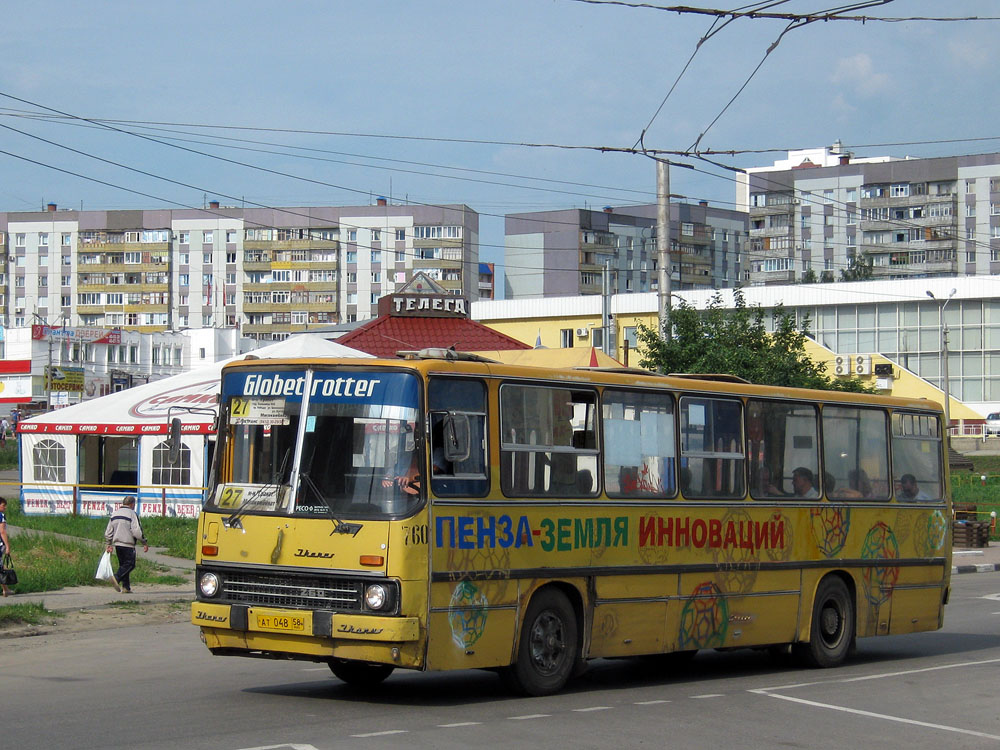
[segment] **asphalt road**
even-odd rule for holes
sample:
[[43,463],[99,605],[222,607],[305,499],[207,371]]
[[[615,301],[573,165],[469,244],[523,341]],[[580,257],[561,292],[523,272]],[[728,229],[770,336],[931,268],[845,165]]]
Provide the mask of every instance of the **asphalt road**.
[[493,674],[480,672],[422,674],[397,672],[374,694],[358,694],[334,678],[324,665],[209,656],[191,625],[174,624],[0,641],[0,746],[79,748],[207,748],[229,750],[249,748],[467,748],[484,745],[557,748],[776,748],[1000,748],[1000,573],[953,577],[953,596],[942,632],[860,640],[858,654],[847,666],[833,670],[806,670],[758,652],[703,653],[681,670],[669,675],[637,660],[599,661],[560,695],[531,699],[510,697]]

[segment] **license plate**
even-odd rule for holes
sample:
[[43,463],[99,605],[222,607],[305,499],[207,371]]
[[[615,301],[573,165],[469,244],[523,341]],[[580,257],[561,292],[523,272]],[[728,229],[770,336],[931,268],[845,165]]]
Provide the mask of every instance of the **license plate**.
[[257,629],[277,631],[304,631],[305,627],[305,618],[301,616],[269,615],[257,615]]

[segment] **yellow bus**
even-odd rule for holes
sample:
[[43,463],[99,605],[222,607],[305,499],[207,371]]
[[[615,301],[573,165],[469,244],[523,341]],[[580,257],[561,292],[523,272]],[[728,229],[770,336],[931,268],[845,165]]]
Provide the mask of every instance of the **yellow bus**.
[[928,401],[757,386],[731,378],[658,376],[637,371],[559,370],[501,365],[468,355],[426,350],[393,360],[242,360],[223,369],[218,436],[212,479],[198,526],[197,595],[190,614],[212,654],[327,662],[336,676],[353,685],[375,686],[397,667],[416,670],[493,669],[521,694],[557,692],[587,660],[749,647],[790,648],[809,665],[840,665],[860,637],[939,629],[950,587],[950,506],[940,407]]

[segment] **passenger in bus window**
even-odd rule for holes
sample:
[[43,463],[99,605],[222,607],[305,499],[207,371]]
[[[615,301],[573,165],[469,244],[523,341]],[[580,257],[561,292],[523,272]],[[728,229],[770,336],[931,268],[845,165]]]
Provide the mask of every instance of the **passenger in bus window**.
[[432,455],[432,476],[452,475],[454,472],[451,462],[445,458],[444,443],[444,416],[436,414],[432,416],[432,424],[431,439],[432,447],[431,451]]
[[866,472],[862,469],[848,471],[848,487],[839,493],[842,497],[850,499],[859,499],[872,497],[872,486]]
[[763,495],[768,496],[780,496],[784,494],[779,487],[775,485],[771,478],[770,470],[766,465],[762,465],[760,471],[760,490]]
[[805,467],[799,467],[793,470],[792,477],[792,483],[795,496],[803,498],[813,499],[819,497],[818,492],[814,485],[814,476],[812,471]]
[[400,491],[408,495],[418,495],[421,484],[420,470],[417,451],[415,449],[412,432],[412,426],[404,425],[404,434],[400,436],[397,446],[398,454],[393,471],[387,474],[382,480],[382,487],[389,488],[396,484]]
[[692,485],[693,477],[690,467],[682,467],[680,471],[680,485],[682,494],[686,496],[693,496],[696,494],[695,489]]
[[905,501],[924,501],[932,499],[920,488],[914,474],[908,473],[901,476],[900,480],[899,495],[899,499]]

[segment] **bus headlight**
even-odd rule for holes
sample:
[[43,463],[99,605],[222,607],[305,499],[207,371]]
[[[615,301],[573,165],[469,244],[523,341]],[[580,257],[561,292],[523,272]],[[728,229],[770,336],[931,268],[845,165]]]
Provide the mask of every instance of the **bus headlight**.
[[379,583],[374,583],[367,586],[365,590],[364,596],[366,607],[371,610],[378,611],[389,609],[393,604],[392,590],[386,585]]
[[221,585],[220,579],[215,573],[205,572],[200,576],[198,584],[199,591],[202,596],[209,598],[216,596],[220,589]]

